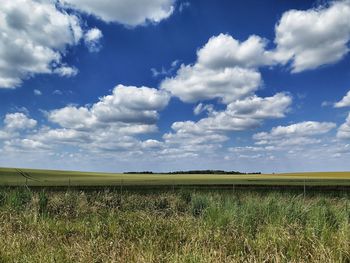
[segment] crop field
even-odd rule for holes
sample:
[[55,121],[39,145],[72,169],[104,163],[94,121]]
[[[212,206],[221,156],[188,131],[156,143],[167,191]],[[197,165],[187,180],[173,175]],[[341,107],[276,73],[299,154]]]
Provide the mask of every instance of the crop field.
[[226,175],[220,174],[122,174],[81,172],[69,171],[42,170],[26,169],[0,168],[0,185],[5,186],[20,186],[24,185],[33,186],[153,186],[162,186],[166,185],[171,186],[194,185],[255,185],[285,185],[338,186],[350,186],[350,172],[334,172],[312,173],[297,173],[275,174],[230,174]]

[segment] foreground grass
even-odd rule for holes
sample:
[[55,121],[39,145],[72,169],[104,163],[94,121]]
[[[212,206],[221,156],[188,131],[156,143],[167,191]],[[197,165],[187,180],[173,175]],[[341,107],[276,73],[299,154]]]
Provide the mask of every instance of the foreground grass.
[[94,191],[29,191],[24,188],[0,190],[0,262],[350,262],[350,200],[347,193],[310,194],[305,198],[296,192],[284,192],[272,191],[264,193],[245,190],[229,191],[204,191],[190,192],[185,190],[172,192],[121,192],[108,190]]

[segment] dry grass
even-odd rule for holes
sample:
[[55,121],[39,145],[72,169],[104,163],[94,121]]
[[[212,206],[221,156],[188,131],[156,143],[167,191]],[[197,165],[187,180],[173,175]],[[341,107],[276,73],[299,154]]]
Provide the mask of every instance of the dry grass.
[[271,191],[266,193],[240,190],[234,193],[227,191],[185,192],[130,192],[121,194],[115,191],[98,191],[30,192],[24,189],[0,190],[0,262],[233,262],[350,262],[350,201],[347,193],[315,194],[304,198],[296,193]]

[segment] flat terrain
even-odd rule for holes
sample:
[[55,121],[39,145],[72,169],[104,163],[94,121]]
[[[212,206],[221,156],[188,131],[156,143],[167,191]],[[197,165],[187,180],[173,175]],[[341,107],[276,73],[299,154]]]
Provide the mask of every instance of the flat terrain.
[[[0,168],[0,206],[0,262],[142,262],[149,263],[167,262],[182,263],[197,262],[201,263],[252,262],[292,262],[296,263],[317,262],[350,262],[350,172],[240,175],[196,174],[117,174],[43,170]],[[335,186],[335,191],[323,186]],[[38,188],[31,186],[46,186]],[[64,186],[55,188],[49,186]]]
[[0,168],[0,185],[5,186],[19,186],[23,185],[36,186],[128,186],[159,186],[166,185],[170,186],[191,185],[219,185],[223,186],[238,185],[292,185],[331,186],[350,186],[350,172],[328,172],[306,173],[265,174],[230,175],[214,174],[122,174],[81,172],[71,171],[45,170],[5,168]]
[[193,190],[185,189],[165,190],[143,189],[122,191],[118,188],[112,189],[43,189],[19,187],[17,188],[0,188],[0,262],[63,262],[84,262],[192,263],[280,262],[291,263],[350,262],[350,200],[348,191],[309,191],[305,197],[300,190],[254,190],[238,188],[234,191],[222,189],[207,189]]

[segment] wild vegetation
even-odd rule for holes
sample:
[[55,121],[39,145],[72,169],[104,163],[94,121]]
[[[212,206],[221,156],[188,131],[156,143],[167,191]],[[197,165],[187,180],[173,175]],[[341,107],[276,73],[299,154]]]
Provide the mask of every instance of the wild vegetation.
[[267,191],[242,189],[220,190],[145,190],[129,191],[118,189],[82,190],[32,189],[23,187],[19,188],[0,188],[0,262],[237,262],[350,262],[350,200],[348,192],[308,192],[305,197],[302,190],[273,190]]

